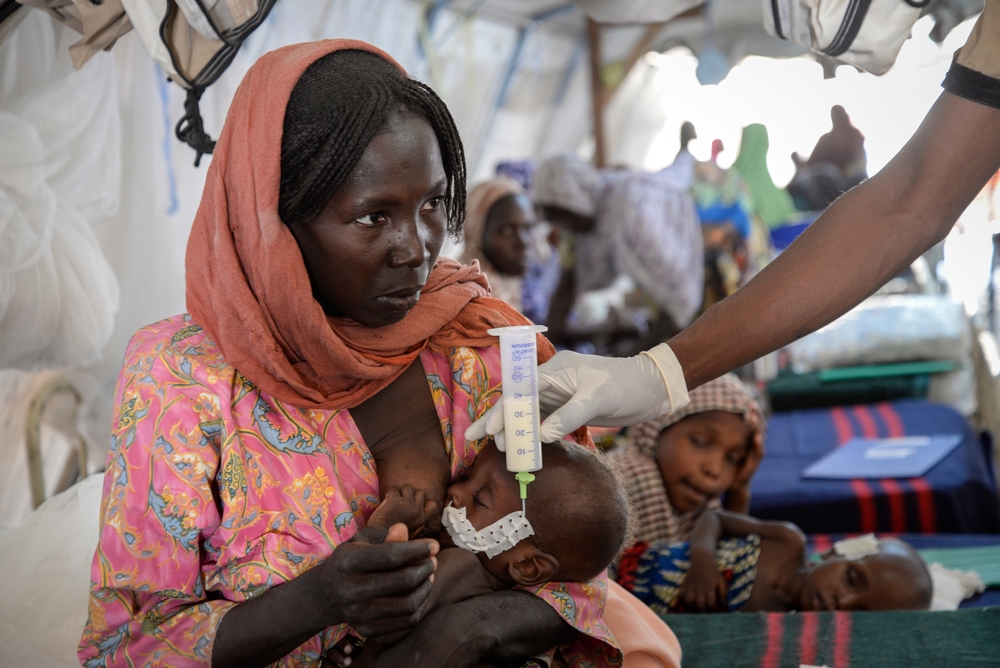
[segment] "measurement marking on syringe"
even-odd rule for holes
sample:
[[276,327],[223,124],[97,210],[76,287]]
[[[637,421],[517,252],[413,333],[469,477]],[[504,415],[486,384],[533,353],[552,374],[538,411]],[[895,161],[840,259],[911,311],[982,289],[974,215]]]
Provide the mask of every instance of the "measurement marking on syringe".
[[514,398],[518,393],[514,393],[511,399],[504,401],[504,414],[508,468],[512,470],[528,470],[531,466],[536,466],[540,459],[540,448],[536,448],[536,416],[530,399]]

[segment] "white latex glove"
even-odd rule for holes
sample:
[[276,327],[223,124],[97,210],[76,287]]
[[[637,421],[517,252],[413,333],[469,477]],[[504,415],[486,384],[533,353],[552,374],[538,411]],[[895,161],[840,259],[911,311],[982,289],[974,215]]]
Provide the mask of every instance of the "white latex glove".
[[[549,416],[541,424],[541,442],[550,442],[574,431],[583,425],[623,427],[646,421],[682,408],[689,400],[682,369],[672,350],[664,343],[635,357],[613,358],[562,351],[538,368],[539,403],[542,414]],[[494,436],[498,449],[505,451],[503,436],[503,397],[487,413],[468,428],[465,434],[466,440],[480,440],[488,435]]]

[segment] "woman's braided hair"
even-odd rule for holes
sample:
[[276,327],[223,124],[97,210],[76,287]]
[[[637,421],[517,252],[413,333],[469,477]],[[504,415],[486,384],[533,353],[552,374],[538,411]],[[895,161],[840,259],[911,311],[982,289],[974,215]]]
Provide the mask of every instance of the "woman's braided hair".
[[428,121],[437,137],[447,181],[445,203],[448,214],[448,231],[456,240],[460,237],[466,206],[466,170],[463,146],[456,126],[444,102],[426,85],[408,77],[393,64],[372,53],[356,50],[341,50],[322,56],[308,67],[293,88],[285,111],[281,151],[281,179],[278,212],[285,224],[307,223],[319,214],[360,159],[368,144],[386,125],[392,113],[405,110]]

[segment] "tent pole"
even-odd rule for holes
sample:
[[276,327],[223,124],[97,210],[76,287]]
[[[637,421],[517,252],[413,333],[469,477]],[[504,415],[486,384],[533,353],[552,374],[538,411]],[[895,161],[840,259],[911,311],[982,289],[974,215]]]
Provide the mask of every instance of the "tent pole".
[[594,163],[596,167],[601,168],[606,166],[606,153],[604,131],[604,107],[606,99],[605,89],[601,75],[600,34],[600,25],[592,19],[588,18],[588,38],[591,72],[593,128],[595,142]]

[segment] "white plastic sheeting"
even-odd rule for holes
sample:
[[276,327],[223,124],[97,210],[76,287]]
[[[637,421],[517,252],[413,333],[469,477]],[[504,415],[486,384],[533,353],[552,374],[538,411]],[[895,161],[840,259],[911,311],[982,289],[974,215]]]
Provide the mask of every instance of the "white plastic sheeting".
[[32,369],[90,363],[98,358],[111,333],[119,296],[117,281],[97,242],[93,226],[115,212],[119,198],[120,164],[120,121],[116,102],[114,71],[96,66],[76,74],[69,65],[63,31],[34,19],[22,24],[4,46],[0,60],[13,66],[5,67],[0,85],[0,259],[0,368]]
[[893,363],[926,360],[947,360],[962,363],[970,357],[972,344],[970,327],[962,304],[946,296],[930,295],[889,295],[870,298],[840,318],[789,346],[792,368],[799,373],[844,366]]
[[881,364],[926,360],[945,360],[957,362],[961,366],[954,371],[932,375],[928,393],[928,400],[950,405],[967,417],[972,415],[978,407],[972,353],[973,341],[971,327],[962,303],[944,295],[888,295],[872,297],[829,325],[791,344],[789,350],[793,369],[800,373],[842,366]]
[[6,668],[69,668],[80,665],[76,658],[76,647],[87,618],[87,603],[92,555],[98,542],[99,530],[98,519],[102,488],[102,475],[94,475],[45,503],[19,527],[0,536],[0,563],[5,565],[0,571],[0,664]]

